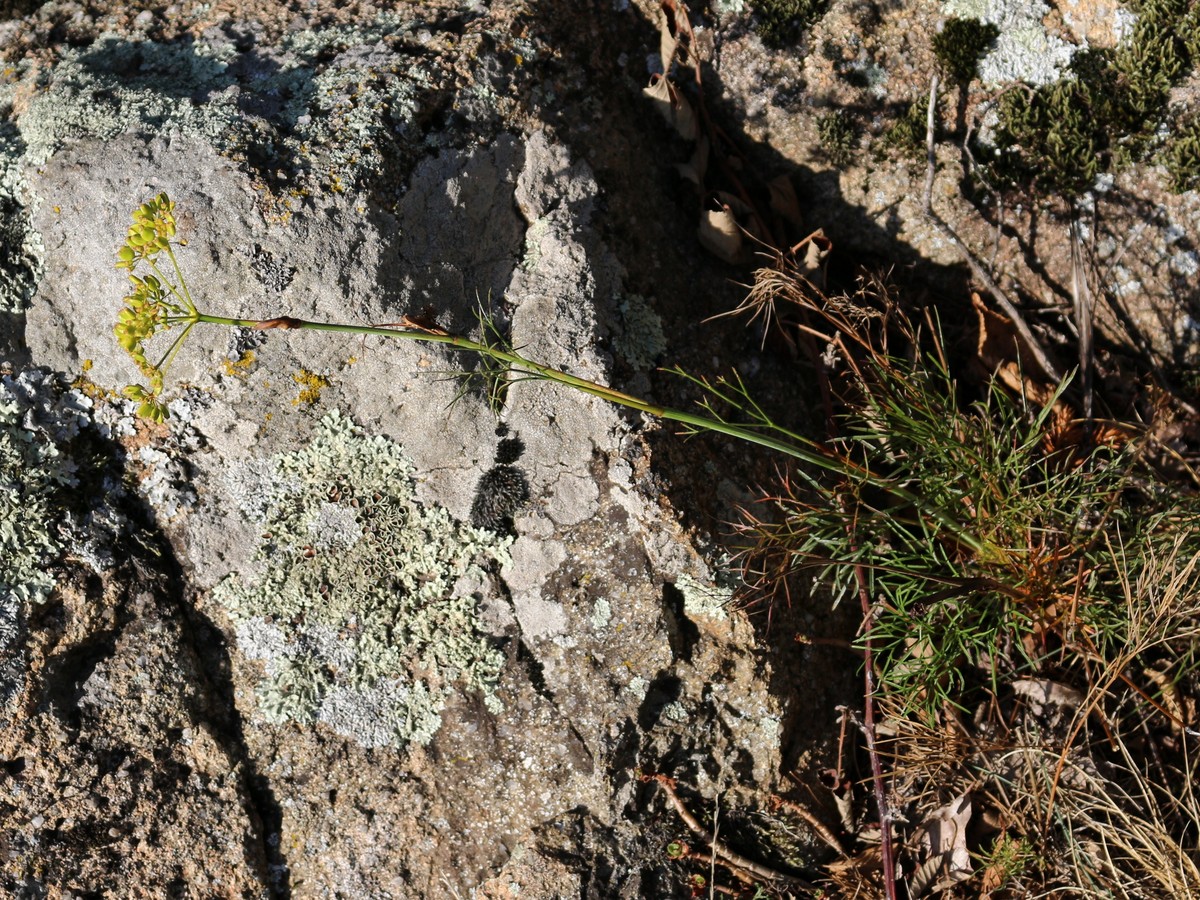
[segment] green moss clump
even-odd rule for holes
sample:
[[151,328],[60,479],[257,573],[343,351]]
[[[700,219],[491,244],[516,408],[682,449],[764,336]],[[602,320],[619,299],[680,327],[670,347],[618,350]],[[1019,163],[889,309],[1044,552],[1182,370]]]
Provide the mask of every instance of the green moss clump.
[[490,707],[499,704],[492,692],[504,658],[478,627],[475,590],[487,582],[486,567],[506,562],[508,541],[453,519],[444,508],[423,506],[415,499],[411,466],[395,442],[366,436],[348,419],[335,413],[323,419],[313,440],[300,451],[236,466],[227,477],[228,492],[243,514],[261,530],[260,571],[253,576],[232,575],[215,588],[214,597],[229,613],[242,654],[263,663],[264,674],[256,689],[260,713],[271,722],[319,723],[367,747],[428,742],[440,725],[445,700],[459,688],[481,691]]
[[927,122],[928,106],[923,99],[912,102],[905,110],[886,130],[880,138],[877,145],[878,149],[886,151],[890,150],[913,159],[923,159],[926,152]]
[[1080,52],[1074,57],[1068,76],[1058,82],[1035,89],[1008,91],[1000,100],[996,174],[1010,184],[1047,190],[1069,197],[1090,189],[1097,175],[1147,157],[1166,118],[1169,89],[1193,69],[1200,18],[1200,5],[1186,0],[1142,0],[1133,7],[1139,17],[1129,40],[1118,48]]
[[858,137],[851,117],[842,108],[820,115],[817,119],[817,127],[821,150],[832,164],[839,168],[844,168],[851,163],[858,145]]
[[1094,127],[1099,105],[1106,102],[1103,93],[1096,93],[1078,77],[1072,77],[1030,93],[1019,90],[1010,91],[1001,98],[999,110],[1002,127],[998,134],[997,151],[1001,154],[997,169],[1007,182],[1015,184],[1036,184],[1046,189],[1073,195],[1088,189],[1102,170],[1102,157],[1110,136]]
[[985,23],[977,19],[949,18],[940,33],[935,35],[932,42],[934,52],[946,76],[962,84],[967,84],[978,75],[978,62],[1000,34],[999,28],[994,23]]
[[1178,116],[1179,128],[1173,130],[1162,154],[1162,160],[1169,174],[1171,190],[1180,193],[1200,187],[1200,119],[1193,114],[1186,117]]
[[752,5],[758,16],[758,31],[763,41],[769,46],[780,47],[788,46],[797,42],[803,32],[822,17],[828,8],[830,0],[752,0]]

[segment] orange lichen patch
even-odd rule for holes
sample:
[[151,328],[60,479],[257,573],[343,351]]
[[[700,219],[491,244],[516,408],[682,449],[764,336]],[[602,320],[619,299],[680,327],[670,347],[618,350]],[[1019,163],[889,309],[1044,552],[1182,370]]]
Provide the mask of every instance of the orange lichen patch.
[[[110,402],[116,399],[119,395],[98,385],[85,375],[81,375],[71,382],[71,387],[95,402]],[[86,372],[91,368],[89,359],[83,366],[83,371]]]
[[328,377],[302,368],[299,372],[293,375],[293,381],[301,387],[298,395],[292,402],[295,406],[316,404],[320,399],[321,391],[325,388],[330,386],[331,382]]
[[256,356],[254,350],[247,350],[236,360],[223,359],[222,363],[224,371],[227,376],[234,377],[243,380],[249,375],[256,361]]

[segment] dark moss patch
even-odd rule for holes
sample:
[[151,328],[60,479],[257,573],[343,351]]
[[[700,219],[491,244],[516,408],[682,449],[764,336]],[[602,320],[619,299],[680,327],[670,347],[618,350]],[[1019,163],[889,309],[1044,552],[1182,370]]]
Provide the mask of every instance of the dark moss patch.
[[1171,191],[1180,192],[1200,188],[1200,113],[1192,109],[1186,114],[1176,116],[1177,127],[1171,130],[1171,135],[1163,151],[1161,158],[1169,173]]
[[923,159],[926,152],[927,118],[928,106],[925,98],[913,101],[895,121],[881,135],[876,145],[877,152],[893,151],[900,155],[914,159]]
[[996,25],[975,19],[949,18],[941,32],[934,36],[932,43],[933,50],[945,75],[949,78],[962,84],[968,83],[978,75],[978,62],[1001,33]]
[[850,116],[845,110],[837,109],[818,116],[817,125],[821,150],[829,161],[838,168],[844,168],[851,163],[858,144],[857,130]]
[[782,47],[795,44],[806,30],[824,15],[829,5],[829,0],[751,0],[751,4],[757,15],[758,31],[765,44],[775,47]]
[[1193,69],[1196,49],[1200,46],[1200,5],[1186,0],[1141,0],[1131,5],[1139,17],[1130,40],[1117,49],[1090,50],[1077,54],[1067,76],[1058,82],[1034,89],[1008,91],[998,104],[1001,126],[998,132],[996,174],[1010,185],[1073,196],[1089,189],[1098,175],[1146,158],[1154,147],[1156,133],[1168,116],[1168,91]]

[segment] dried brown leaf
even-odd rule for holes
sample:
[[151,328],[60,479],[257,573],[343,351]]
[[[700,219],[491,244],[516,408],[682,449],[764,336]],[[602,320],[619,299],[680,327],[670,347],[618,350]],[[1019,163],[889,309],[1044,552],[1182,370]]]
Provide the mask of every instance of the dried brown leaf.
[[673,120],[676,131],[683,139],[690,141],[696,138],[698,131],[698,121],[692,106],[680,92],[674,91]]
[[[992,862],[982,873],[980,879],[980,888],[981,894],[986,895],[1003,887],[1010,877],[1009,868],[1004,864],[997,862]],[[1008,844],[1013,842],[1013,839],[1003,832],[997,839],[991,856],[997,859],[1001,858],[1004,850]]]
[[[910,891],[913,897],[919,896],[927,890],[943,890],[972,876],[972,869],[967,844],[967,827],[972,815],[972,805],[969,795],[962,795],[929,815],[922,825],[921,845],[928,854],[928,858],[913,875]],[[925,879],[918,890],[918,877]]]
[[665,75],[652,75],[650,85],[643,90],[643,94],[652,100],[657,110],[667,123],[676,129],[680,136],[687,140],[695,140],[697,129],[697,121],[691,106]]
[[693,38],[686,5],[676,0],[663,0],[661,8],[664,14],[660,26],[660,52],[664,73],[669,74],[673,63],[677,60],[683,66],[694,66],[693,51],[690,45]]
[[699,241],[707,250],[728,263],[739,264],[746,260],[746,251],[743,233],[730,209],[726,206],[718,210],[702,210],[698,234]]
[[691,158],[687,163],[677,163],[676,167],[681,176],[697,185],[702,187],[707,170],[710,145],[708,138],[702,135],[697,142]]
[[660,57],[664,72],[669,75],[679,45],[679,41],[676,21],[678,10],[673,2],[663,2],[662,7],[664,15],[660,24]]
[[832,874],[841,874],[852,870],[862,872],[879,870],[882,866],[880,847],[867,847],[851,857],[838,859],[826,864],[825,868]]
[[1186,698],[1176,683],[1169,669],[1150,667],[1143,667],[1143,675],[1156,685],[1161,693],[1161,701],[1171,720],[1172,729],[1178,733],[1184,728],[1193,724],[1194,704],[1188,704]]
[[1008,389],[1038,405],[1048,403],[1054,394],[1055,386],[1035,381],[1027,376],[1034,368],[1022,368],[1022,361],[1033,359],[1033,354],[1010,319],[989,309],[978,293],[972,293],[972,304],[977,315],[978,327],[977,360],[987,374],[995,374]]
[[940,856],[936,856],[927,860],[916,868],[908,880],[908,893],[911,898],[918,898],[927,893],[941,873],[944,865],[944,859]]
[[771,209],[786,221],[798,227],[802,226],[802,219],[799,202],[791,179],[785,175],[781,175],[769,181],[767,186],[769,191]]
[[820,270],[832,249],[832,241],[825,236],[823,229],[819,229],[810,235],[794,249],[803,251],[797,258],[797,266],[810,281],[815,281],[814,277]]
[[1013,693],[1024,698],[1035,716],[1042,716],[1047,705],[1068,709],[1078,708],[1085,700],[1083,693],[1066,685],[1046,679],[1026,679],[1016,679],[1012,684]]

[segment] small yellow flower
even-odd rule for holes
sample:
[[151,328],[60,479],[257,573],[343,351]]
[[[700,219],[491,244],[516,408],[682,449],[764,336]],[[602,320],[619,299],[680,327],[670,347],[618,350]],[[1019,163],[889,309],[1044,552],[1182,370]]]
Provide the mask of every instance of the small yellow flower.
[[133,289],[123,298],[125,305],[118,314],[113,330],[119,344],[130,356],[149,382],[149,388],[131,384],[123,392],[126,397],[139,403],[138,416],[160,423],[168,418],[168,409],[159,397],[163,388],[163,372],[160,366],[150,362],[146,354],[146,345],[156,334],[170,329],[179,317],[196,313],[171,285],[165,285],[155,274],[135,275],[134,270],[144,261],[153,268],[158,254],[163,251],[170,253],[170,245],[177,232],[173,214],[174,204],[164,192],[134,211],[125,244],[118,250],[116,267],[128,270]]
[[133,212],[133,224],[128,228],[126,243],[119,249],[117,267],[132,270],[142,260],[152,261],[159,252],[167,249],[176,232],[176,224],[173,214],[174,204],[164,192]]

